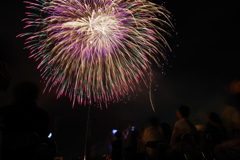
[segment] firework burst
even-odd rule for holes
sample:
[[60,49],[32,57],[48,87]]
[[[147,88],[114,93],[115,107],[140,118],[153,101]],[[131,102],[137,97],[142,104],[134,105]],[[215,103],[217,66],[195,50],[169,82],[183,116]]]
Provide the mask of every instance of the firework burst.
[[37,31],[19,35],[20,37],[27,36],[26,40],[27,48],[31,50],[31,56],[40,62],[38,67],[41,71],[41,76],[44,80],[46,84],[45,90],[50,90],[54,87],[56,87],[57,98],[63,95],[68,95],[73,103],[73,106],[76,101],[80,104],[107,103],[113,100],[118,101],[130,93],[137,90],[141,81],[145,82],[149,81],[149,72],[151,68],[151,59],[159,65],[166,60],[166,48],[171,49],[163,35],[170,35],[167,29],[173,28],[170,19],[169,21],[170,14],[163,6],[155,4],[145,0],[36,0],[36,2],[25,2],[32,11],[26,13],[28,17],[24,19],[27,27],[35,27]]

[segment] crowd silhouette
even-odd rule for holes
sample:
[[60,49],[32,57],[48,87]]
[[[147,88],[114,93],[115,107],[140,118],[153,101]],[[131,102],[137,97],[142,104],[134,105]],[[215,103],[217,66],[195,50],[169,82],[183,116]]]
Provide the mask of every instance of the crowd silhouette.
[[[179,106],[176,112],[176,116],[179,120],[175,124],[173,130],[172,130],[170,125],[166,122],[159,122],[159,117],[152,117],[149,119],[148,126],[142,129],[139,134],[135,134],[135,137],[132,137],[131,125],[122,132],[122,137],[127,137],[126,132],[128,131],[130,137],[134,139],[134,144],[130,150],[128,145],[122,148],[123,152],[119,158],[123,160],[195,160],[240,160],[240,84],[240,77],[236,77],[231,83],[229,89],[231,95],[228,103],[220,115],[214,112],[209,113],[206,118],[206,122],[201,128],[197,127],[188,119],[191,113],[190,107],[185,105]],[[114,151],[110,156],[114,157]]]
[[[231,97],[227,105],[224,109],[221,115],[211,111],[206,118],[206,122],[202,129],[198,129],[189,119],[191,112],[191,107],[184,105],[179,106],[175,113],[178,119],[175,123],[173,128],[166,122],[159,122],[160,117],[153,117],[149,118],[148,125],[139,131],[130,124],[125,130],[114,133],[114,137],[110,140],[111,144],[111,154],[103,158],[107,160],[193,160],[240,160],[240,77],[236,77],[230,85],[230,89]],[[14,100],[12,104],[0,108],[0,127],[1,131],[0,138],[0,146],[1,160],[6,160],[17,159],[21,153],[25,160],[33,160],[33,156],[37,160],[53,160],[56,154],[56,145],[54,140],[48,138],[49,130],[49,116],[46,111],[37,106],[36,102],[39,93],[39,89],[37,85],[31,82],[21,82],[14,88],[13,92]],[[25,143],[19,151],[15,143],[13,148],[9,149],[5,148],[9,138],[13,138],[14,133],[18,133],[18,137],[24,137],[19,133],[35,133],[27,135],[36,138],[36,144],[32,137],[28,143],[21,141],[21,143]],[[39,148],[43,149],[39,152],[45,152],[44,156],[36,152]],[[48,149],[44,149],[38,146],[44,146]],[[32,149],[35,144],[35,150]],[[5,90],[7,88],[1,87]]]
[[[198,130],[188,118],[191,111],[189,107],[184,105],[185,106],[180,106],[176,113],[179,120],[175,123],[173,131],[167,122],[159,122],[157,117],[151,117],[148,124],[140,133],[137,130],[131,131],[131,125],[123,131],[121,137],[119,130],[115,135],[116,140],[114,142],[118,141],[118,147],[113,145],[113,148],[110,157],[107,159],[136,160],[205,160],[240,160],[240,139],[239,128],[230,126],[224,126],[224,121],[216,112],[210,112],[206,118],[207,120],[202,129],[203,130]],[[226,127],[231,127],[232,131],[228,135],[227,131],[230,129]],[[119,152],[121,149],[122,153],[118,152],[116,154],[115,147]],[[124,143],[122,139],[126,140]],[[236,119],[233,121],[236,123]]]

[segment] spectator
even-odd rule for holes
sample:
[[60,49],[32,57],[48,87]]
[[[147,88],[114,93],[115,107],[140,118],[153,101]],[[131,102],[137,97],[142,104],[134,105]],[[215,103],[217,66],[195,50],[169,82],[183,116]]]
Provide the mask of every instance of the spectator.
[[207,118],[207,122],[204,127],[203,132],[203,133],[208,134],[210,134],[214,139],[214,143],[215,145],[219,144],[224,140],[226,140],[226,133],[224,128],[223,125],[221,117],[216,113],[215,112],[211,112],[208,116]]
[[188,118],[189,118],[191,111],[189,107],[184,105],[182,106],[180,106],[178,110],[176,112],[176,116],[177,116],[179,120],[175,123],[174,130],[173,130],[171,139],[170,144],[172,148],[166,152],[168,158],[171,159],[179,159],[179,157],[181,154],[181,139],[184,134],[197,134],[197,130],[195,127]]
[[178,151],[180,151],[180,142],[181,142],[180,138],[185,134],[197,134],[197,131],[195,127],[188,118],[189,118],[191,111],[189,107],[184,105],[182,106],[180,106],[176,113],[176,115],[178,118],[179,119],[175,124],[171,139],[170,143],[173,148]]
[[122,143],[121,132],[119,131],[118,130],[115,134],[115,139],[112,143],[112,149],[111,156],[111,160],[121,160],[122,156]]
[[231,82],[230,87],[230,93],[231,95],[230,100],[227,105],[224,109],[222,115],[223,119],[223,123],[228,135],[228,140],[214,147],[214,152],[218,160],[226,160],[224,159],[231,160],[236,160],[240,159],[240,135],[238,134],[240,130],[240,76],[238,76]]
[[167,143],[170,143],[171,138],[172,134],[172,130],[170,125],[168,124],[170,123],[162,122],[160,126],[161,126],[163,133],[167,140]]
[[207,117],[207,121],[202,131],[200,134],[201,139],[200,146],[201,151],[205,154],[206,157],[212,157],[213,155],[213,150],[215,146],[226,140],[226,133],[224,128],[223,125],[221,117],[216,113],[215,112],[211,112]]
[[135,159],[136,155],[137,155],[138,139],[139,137],[138,132],[135,128],[135,126],[129,125],[122,133],[125,138],[124,152],[123,153],[124,160],[131,160]]
[[151,157],[149,158],[155,159],[159,159],[163,154],[161,151],[165,150],[167,142],[167,141],[160,126],[159,127],[159,122],[158,118],[154,117],[151,117],[149,121],[149,126],[146,128],[145,129],[143,133],[143,141],[145,145],[146,143],[146,147],[145,147],[147,155]]
[[39,89],[37,85],[31,82],[22,82],[15,87],[13,91],[14,101],[11,105],[5,106],[0,108],[0,118],[2,126],[1,129],[2,131],[13,132],[34,132],[38,134],[41,139],[47,138],[48,134],[49,134],[48,130],[49,124],[49,117],[48,113],[44,110],[38,107],[35,101],[37,100]]
[[[0,108],[0,119],[1,129],[5,134],[10,132],[14,133],[23,132],[34,132],[38,134],[40,143],[49,143],[48,136],[49,118],[48,113],[44,110],[38,107],[35,101],[37,100],[39,89],[37,85],[31,82],[22,82],[15,87],[13,91],[14,101],[11,105],[5,106]],[[31,159],[35,151],[30,151],[33,148],[29,148],[29,152],[23,152],[27,149],[17,150],[16,154],[3,151],[4,154],[2,158],[5,159],[16,159],[20,156],[24,156],[21,158],[26,159]]]

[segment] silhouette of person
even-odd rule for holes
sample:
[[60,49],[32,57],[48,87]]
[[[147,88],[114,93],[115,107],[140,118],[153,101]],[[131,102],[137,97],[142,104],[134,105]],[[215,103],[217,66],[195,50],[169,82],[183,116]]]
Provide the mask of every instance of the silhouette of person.
[[[12,104],[0,108],[0,122],[1,130],[4,134],[4,136],[8,136],[13,133],[17,133],[15,137],[19,137],[17,135],[23,133],[21,132],[28,133],[33,132],[38,134],[38,144],[43,143],[50,144],[48,138],[49,116],[47,112],[37,106],[36,101],[38,96],[39,90],[38,86],[34,83],[25,81],[16,85],[13,90],[13,94],[14,100]],[[14,159],[18,159],[20,157],[26,160],[31,160],[36,154],[36,146],[31,145],[15,149],[9,149],[2,147],[2,160]],[[17,143],[21,143],[21,139],[17,139]],[[3,146],[7,146],[7,142],[3,142]],[[27,141],[31,141],[29,138]],[[28,143],[24,141],[23,143]],[[48,158],[50,157],[45,157]]]
[[211,134],[212,137],[213,135],[215,145],[219,144],[224,140],[226,140],[226,134],[221,117],[216,113],[215,112],[211,112],[207,117],[207,121],[204,127],[203,132],[206,134]]
[[214,146],[215,146],[226,140],[226,132],[223,126],[222,120],[220,116],[216,113],[214,112],[210,112],[207,117],[207,121],[203,128],[202,132],[200,132],[201,141],[200,142],[200,147],[201,151],[205,153],[205,156],[210,157],[212,157]]
[[203,131],[207,133],[214,133],[219,132],[219,129],[222,129],[223,125],[221,117],[216,113],[214,112],[210,112],[207,117],[207,121],[204,127]]
[[191,111],[189,107],[185,105],[181,105],[176,112],[176,116],[177,116],[179,120],[175,123],[171,139],[170,144],[172,148],[166,152],[168,159],[179,159],[179,156],[181,152],[181,137],[185,134],[197,134],[197,130],[196,128],[190,120],[188,119],[190,115]]
[[129,125],[122,133],[125,138],[124,148],[123,152],[123,156],[124,160],[132,160],[136,158],[138,146],[138,142],[139,134],[137,130],[136,131],[135,126]]
[[162,129],[160,126],[160,125],[159,121],[157,117],[151,117],[149,120],[149,126],[144,129],[143,134],[143,142],[145,145],[145,150],[148,156],[152,159],[158,159],[163,155],[162,151],[165,150],[166,146],[165,144],[167,144],[167,140],[163,133]]
[[230,97],[226,107],[224,109],[222,113],[222,117],[224,126],[226,129],[228,137],[228,139],[230,139],[234,138],[234,130],[240,130],[240,76],[237,76],[231,83],[229,87],[230,91]]
[[[231,82],[230,87],[230,95],[231,93],[230,99],[227,105],[224,109],[222,115],[223,123],[228,135],[228,140],[214,147],[214,151],[215,155],[218,160],[231,160],[240,159],[240,133],[239,135],[240,129],[240,75],[239,75]],[[238,131],[238,134],[236,134],[236,131]]]
[[167,140],[167,143],[170,143],[171,138],[172,134],[172,130],[170,124],[166,122],[162,122],[160,125],[162,129],[162,131]]
[[14,101],[11,105],[5,106],[0,108],[0,118],[1,130],[7,132],[33,132],[37,133],[41,141],[47,137],[49,133],[48,131],[49,123],[49,117],[48,113],[44,110],[38,107],[35,101],[36,101],[39,93],[39,89],[37,85],[31,82],[29,82],[25,81],[20,83],[16,85],[13,91]]
[[180,106],[176,113],[176,115],[178,118],[179,119],[175,124],[171,139],[170,143],[173,148],[177,150],[179,150],[180,137],[184,135],[185,134],[196,134],[197,132],[197,131],[195,127],[189,119],[188,119],[190,115],[191,111],[189,107],[184,105],[183,105],[181,106]]
[[121,136],[122,136],[120,131],[117,131],[115,134],[115,139],[112,143],[112,147],[111,158],[113,160],[121,160],[122,158],[122,140]]

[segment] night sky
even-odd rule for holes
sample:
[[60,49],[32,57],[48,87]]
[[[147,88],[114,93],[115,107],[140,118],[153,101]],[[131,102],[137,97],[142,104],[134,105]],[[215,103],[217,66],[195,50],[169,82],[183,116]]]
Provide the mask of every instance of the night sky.
[[[93,106],[91,109],[91,123],[92,121],[91,143],[94,144],[101,140],[105,140],[109,131],[113,128],[123,129],[130,123],[132,123],[140,128],[144,126],[143,123],[148,117],[153,115],[158,116],[160,120],[170,123],[172,126],[177,119],[174,112],[178,106],[183,104],[191,106],[192,114],[189,118],[195,123],[204,123],[206,114],[212,111],[216,112],[220,114],[228,98],[228,85],[231,81],[240,71],[239,54],[240,20],[239,7],[237,1],[196,0],[166,0],[165,7],[172,13],[177,33],[170,41],[173,51],[170,55],[169,60],[169,65],[164,68],[164,74],[162,74],[162,70],[153,65],[153,70],[154,78],[152,96],[156,112],[152,111],[149,99],[148,90],[143,87],[143,91],[138,93],[136,97],[126,101],[117,103],[109,104],[107,109],[103,108],[102,110]],[[41,81],[40,72],[36,68],[38,64],[34,59],[28,59],[29,51],[24,49],[24,38],[16,38],[17,35],[26,31],[23,28],[24,24],[21,20],[25,17],[24,12],[26,11],[25,6],[21,0],[8,0],[1,2],[0,17],[1,15],[0,36],[0,58],[8,64],[12,78],[10,86],[7,92],[0,91],[0,106],[6,105],[12,102],[11,90],[16,83],[21,81],[28,80],[38,84],[43,91],[44,85]],[[72,156],[82,156],[85,134],[87,111],[87,107],[77,105],[72,109],[71,103],[67,97],[62,97],[56,100],[54,90],[49,93],[41,94],[38,100],[38,105],[42,108],[48,111],[51,119],[50,131],[53,132],[59,148],[59,156],[71,157]]]

